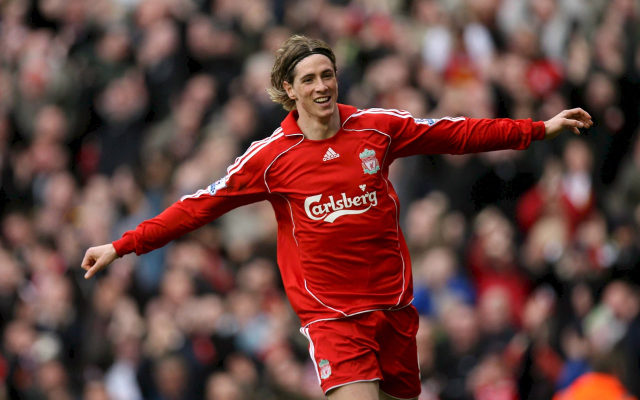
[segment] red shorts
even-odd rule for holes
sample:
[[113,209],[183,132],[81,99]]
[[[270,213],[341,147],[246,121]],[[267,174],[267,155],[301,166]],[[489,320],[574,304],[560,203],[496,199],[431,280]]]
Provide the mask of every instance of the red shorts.
[[419,324],[419,316],[414,306],[410,305],[401,309],[393,311],[373,311],[342,319],[316,322],[300,329],[310,342],[309,349],[311,357],[316,367],[320,384],[325,394],[331,390],[350,383],[379,380],[379,389],[387,395],[400,399],[411,399],[419,396],[421,391],[416,342],[416,335]]

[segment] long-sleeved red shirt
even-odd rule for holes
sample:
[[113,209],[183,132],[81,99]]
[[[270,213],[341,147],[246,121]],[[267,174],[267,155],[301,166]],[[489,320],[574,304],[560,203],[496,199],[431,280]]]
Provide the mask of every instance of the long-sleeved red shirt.
[[273,206],[278,224],[278,263],[289,300],[304,326],[319,320],[342,318],[374,310],[402,308],[412,301],[412,276],[408,250],[399,225],[399,200],[388,178],[389,165],[397,158],[420,154],[458,154],[505,149],[526,149],[532,141],[544,139],[544,123],[529,120],[446,118],[438,119],[417,119],[405,111],[378,109],[359,110],[350,106],[338,105],[342,127],[333,137],[323,140],[306,140],[297,124],[297,112],[293,110],[270,137],[254,143],[227,169],[227,175],[207,188],[182,198],[158,216],[142,223],[113,244],[119,256],[132,252],[140,255],[163,246],[173,239],[208,223],[236,207],[263,200],[269,201]]

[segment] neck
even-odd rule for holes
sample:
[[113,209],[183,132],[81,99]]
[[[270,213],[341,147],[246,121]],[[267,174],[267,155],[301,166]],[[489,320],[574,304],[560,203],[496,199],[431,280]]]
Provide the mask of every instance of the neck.
[[337,105],[334,112],[329,117],[321,119],[310,115],[300,109],[297,123],[305,137],[306,138],[312,140],[318,140],[327,139],[335,135],[340,128],[340,117]]

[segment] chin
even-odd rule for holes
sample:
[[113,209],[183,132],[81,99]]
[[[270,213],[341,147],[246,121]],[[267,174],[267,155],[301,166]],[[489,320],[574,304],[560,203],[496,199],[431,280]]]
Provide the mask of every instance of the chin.
[[336,111],[337,113],[337,107],[336,103],[332,103],[330,107],[326,109],[321,109],[319,112],[319,116],[324,117],[328,117],[332,116]]

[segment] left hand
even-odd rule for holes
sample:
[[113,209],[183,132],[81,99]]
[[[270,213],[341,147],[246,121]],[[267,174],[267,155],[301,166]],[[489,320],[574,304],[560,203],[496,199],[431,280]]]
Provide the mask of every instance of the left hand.
[[577,108],[569,110],[565,110],[549,120],[544,122],[545,126],[545,140],[553,139],[561,133],[563,129],[570,129],[576,134],[580,134],[579,128],[589,128],[594,125],[591,117],[587,112],[580,108]]

